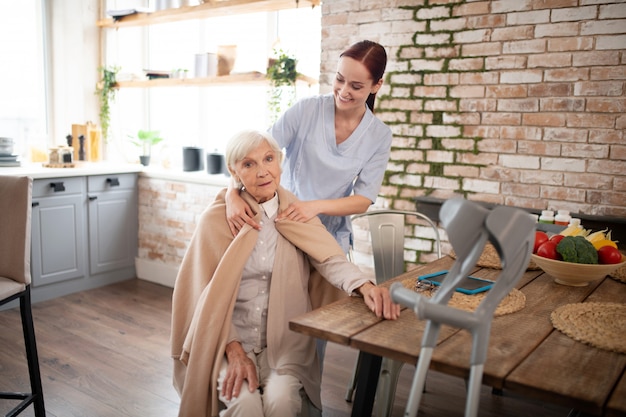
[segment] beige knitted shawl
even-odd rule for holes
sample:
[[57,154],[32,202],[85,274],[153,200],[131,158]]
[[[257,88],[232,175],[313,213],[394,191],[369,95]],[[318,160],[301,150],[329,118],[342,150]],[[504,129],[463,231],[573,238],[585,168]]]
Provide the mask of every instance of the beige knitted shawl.
[[[180,268],[174,288],[172,314],[171,352],[174,361],[174,384],[182,398],[179,416],[194,417],[218,415],[217,379],[224,352],[243,267],[257,240],[258,232],[246,225],[234,240],[227,223],[223,190],[201,216]],[[299,378],[312,402],[321,409],[319,367],[313,339],[288,330],[289,319],[345,295],[311,270],[306,254],[320,263],[335,255],[344,255],[340,247],[316,217],[307,223],[284,221],[275,223],[279,234],[269,296],[267,339],[269,365],[281,373],[289,373]],[[297,198],[284,189],[279,187],[279,213]],[[260,221],[260,207],[249,194],[242,192],[242,196],[252,206],[256,221]]]

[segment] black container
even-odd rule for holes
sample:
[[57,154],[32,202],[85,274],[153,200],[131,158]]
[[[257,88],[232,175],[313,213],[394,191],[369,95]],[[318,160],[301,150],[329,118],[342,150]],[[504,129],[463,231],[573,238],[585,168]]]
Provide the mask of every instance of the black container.
[[225,168],[224,155],[219,153],[207,153],[206,157],[207,163],[207,170],[208,174],[218,174],[223,173]]
[[198,171],[203,170],[204,166],[203,148],[193,147],[183,147],[183,171],[187,172],[194,171]]

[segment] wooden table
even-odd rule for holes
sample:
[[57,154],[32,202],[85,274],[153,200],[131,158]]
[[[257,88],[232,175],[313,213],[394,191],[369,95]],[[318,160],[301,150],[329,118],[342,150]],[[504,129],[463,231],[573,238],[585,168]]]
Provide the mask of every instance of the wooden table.
[[[539,270],[526,272],[516,286],[526,295],[526,306],[515,313],[494,318],[492,326],[487,359],[484,367],[483,384],[541,400],[566,406],[592,415],[626,416],[626,355],[598,349],[576,341],[553,328],[549,314],[560,305],[581,302],[626,302],[626,284],[607,277],[584,287],[573,287],[556,284],[548,274]],[[295,331],[358,349],[363,353],[364,363],[358,379],[352,416],[371,415],[379,370],[382,356],[413,364],[417,363],[425,321],[419,321],[411,310],[403,309],[400,318],[394,321],[378,320],[367,308],[360,297],[349,297],[291,320],[290,328]],[[469,361],[471,349],[471,334],[458,329],[443,326],[430,365],[431,369],[462,378],[469,378]],[[449,268],[453,262],[453,258],[445,257],[427,265],[423,265],[388,282],[386,286],[398,280],[411,289],[417,276]],[[487,268],[477,268],[472,275],[495,280],[501,271]]]

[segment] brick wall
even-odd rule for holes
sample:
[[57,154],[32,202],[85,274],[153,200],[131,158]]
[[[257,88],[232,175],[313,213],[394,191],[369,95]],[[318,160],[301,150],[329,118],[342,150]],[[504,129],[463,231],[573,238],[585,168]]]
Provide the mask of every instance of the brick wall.
[[[386,79],[377,101],[377,115],[393,129],[394,139],[392,153],[378,205],[400,209],[415,210],[415,197],[428,195],[445,199],[458,194],[479,201],[538,209],[563,208],[582,213],[626,217],[626,10],[626,2],[601,0],[513,0],[489,1],[415,0],[325,0],[322,5],[322,48],[320,84],[322,93],[330,90],[339,54],[349,43],[368,38],[386,46],[389,56]],[[140,213],[139,258],[178,267],[198,215],[221,187],[144,178],[140,178]],[[432,260],[432,242],[421,225],[408,225],[406,231],[406,260],[410,263]]]
[[[427,0],[327,0],[322,5],[322,44],[321,91],[329,91],[340,52],[350,43],[363,39],[378,41],[386,47],[389,55],[385,84],[377,100],[377,115],[391,127],[394,137],[391,159],[381,193],[381,205],[401,209],[415,209],[414,199],[419,196],[446,198],[458,195],[474,200],[537,209],[568,209],[574,213],[626,217],[626,14],[626,2],[601,0],[517,0],[483,1]],[[407,246],[407,261],[424,261],[424,252]],[[419,233],[408,229],[407,241],[419,240]]]
[[139,239],[138,258],[143,260],[160,262],[177,268],[181,262],[193,233],[199,216],[214,199],[216,195],[223,187],[210,185],[151,178],[140,176],[138,183],[139,199]]
[[[139,221],[138,244],[138,255],[136,261],[137,276],[142,279],[173,287],[177,272],[188,246],[200,215],[214,200],[217,193],[227,185],[227,179],[216,185],[205,183],[206,179],[196,182],[185,180],[163,179],[140,175],[138,182],[138,211]],[[369,253],[369,247],[360,246],[356,255],[356,261],[366,273],[373,274],[373,261]],[[361,241],[365,242],[368,238],[365,229],[361,229]]]

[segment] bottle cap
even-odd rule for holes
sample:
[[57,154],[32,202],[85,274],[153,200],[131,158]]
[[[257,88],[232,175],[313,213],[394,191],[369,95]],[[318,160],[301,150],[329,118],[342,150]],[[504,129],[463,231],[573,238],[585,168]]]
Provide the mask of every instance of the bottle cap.
[[541,214],[541,216],[553,217],[552,216],[554,215],[554,211],[550,210],[543,210]]

